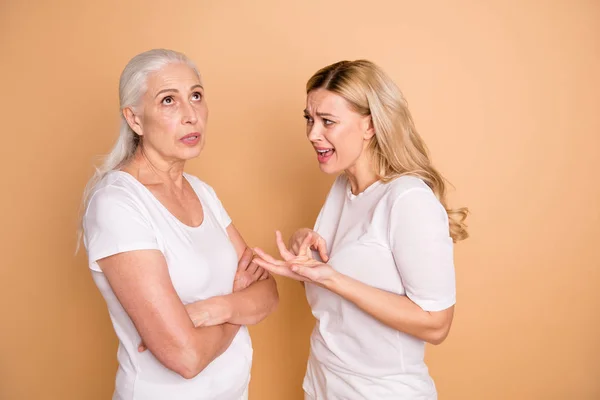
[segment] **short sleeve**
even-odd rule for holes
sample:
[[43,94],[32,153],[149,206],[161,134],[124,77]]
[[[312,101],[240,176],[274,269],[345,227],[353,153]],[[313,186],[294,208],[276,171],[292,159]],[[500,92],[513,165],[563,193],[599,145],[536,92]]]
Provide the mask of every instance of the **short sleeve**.
[[210,206],[213,212],[216,216],[224,229],[226,229],[232,222],[231,218],[225,209],[223,205],[213,188],[209,184],[204,184],[209,192],[210,196],[209,202],[211,202]]
[[425,311],[440,311],[448,308],[455,304],[456,299],[455,276],[453,256],[453,243],[449,234],[448,217],[446,211],[431,190],[418,188],[409,190],[399,195],[392,206],[389,232],[393,255],[407,296]]
[[83,220],[84,236],[84,241],[88,254],[90,268],[100,272],[97,261],[108,256],[129,251],[151,249],[159,249],[158,241],[149,220],[142,211],[139,204],[131,194],[122,188],[113,186],[109,186],[98,190],[93,196],[88,206]]

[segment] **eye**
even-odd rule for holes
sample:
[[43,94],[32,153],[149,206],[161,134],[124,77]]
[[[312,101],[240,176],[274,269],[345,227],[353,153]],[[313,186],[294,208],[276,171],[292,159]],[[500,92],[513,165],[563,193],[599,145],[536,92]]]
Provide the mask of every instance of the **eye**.
[[305,120],[306,118],[307,124],[311,124],[313,123],[313,119],[309,116],[307,115],[302,116],[304,117]]
[[160,102],[165,105],[169,105],[173,103],[174,101],[173,97],[171,96],[167,96]]
[[334,122],[328,119],[324,118],[323,119],[323,123],[325,126],[329,126],[334,124]]
[[194,92],[192,95],[192,100],[196,101],[200,101],[202,98],[202,94],[199,92]]

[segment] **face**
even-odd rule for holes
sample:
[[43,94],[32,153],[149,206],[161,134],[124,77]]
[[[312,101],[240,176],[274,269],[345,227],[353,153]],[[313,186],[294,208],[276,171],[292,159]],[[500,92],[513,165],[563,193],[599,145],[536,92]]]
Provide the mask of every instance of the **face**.
[[351,108],[349,103],[342,97],[324,89],[317,89],[308,92],[305,114],[307,122],[307,135],[316,152],[320,168],[323,172],[331,174],[353,169],[362,158],[366,156],[366,150],[369,140],[373,137],[374,133],[369,116],[362,116]]
[[205,140],[205,130],[208,114],[207,104],[204,98],[204,90],[200,81],[194,70],[184,63],[173,63],[167,65],[158,71],[149,75],[147,82],[147,90],[142,99],[141,104],[134,109],[126,107],[124,114],[129,124],[136,133],[142,136],[145,150],[154,152],[166,161],[184,161],[198,156],[203,148]]

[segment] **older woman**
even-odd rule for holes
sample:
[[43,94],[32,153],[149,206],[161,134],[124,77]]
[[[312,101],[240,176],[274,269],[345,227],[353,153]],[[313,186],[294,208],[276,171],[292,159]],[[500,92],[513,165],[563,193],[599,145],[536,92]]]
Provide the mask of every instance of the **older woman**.
[[424,360],[424,342],[439,344],[447,337],[451,325],[455,301],[455,281],[453,261],[453,242],[467,237],[464,221],[467,209],[452,210],[446,206],[444,180],[430,162],[425,145],[416,130],[405,101],[396,85],[377,65],[365,60],[339,62],[321,69],[308,81],[306,110],[307,133],[322,171],[329,174],[339,174],[319,214],[314,229],[300,229],[290,239],[291,251],[286,248],[279,233],[276,237],[283,261],[275,259],[259,249],[257,263],[269,271],[305,282],[307,298],[317,322],[311,336],[309,360],[303,386],[306,399],[390,399],[436,399],[436,389]]
[[275,281],[268,273],[251,261],[252,255],[213,189],[201,180],[184,172],[185,162],[198,156],[204,146],[208,111],[202,81],[194,64],[185,55],[169,50],[151,50],[135,56],[123,71],[120,81],[121,133],[114,148],[88,185],[84,197],[83,232],[93,278],[105,299],[119,341],[115,399],[227,399],[236,400],[246,398],[252,359],[251,341],[245,325],[254,324],[266,317],[276,306],[278,297]]

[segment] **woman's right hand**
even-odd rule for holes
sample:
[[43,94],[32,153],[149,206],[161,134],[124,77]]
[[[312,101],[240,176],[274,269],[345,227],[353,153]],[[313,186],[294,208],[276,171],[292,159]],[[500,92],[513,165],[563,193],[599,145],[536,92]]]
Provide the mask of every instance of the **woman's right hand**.
[[268,272],[256,264],[253,260],[253,253],[251,249],[247,247],[244,252],[238,263],[238,268],[235,275],[233,287],[233,292],[240,291],[248,287],[255,282],[259,280],[267,279],[269,275]]
[[325,241],[319,234],[312,230],[308,228],[301,228],[294,233],[291,237],[289,241],[289,247],[292,253],[296,256],[300,255],[299,253],[302,245],[307,236],[311,236],[309,244],[309,248],[318,252],[323,262],[328,262],[329,258],[327,251],[327,246]]

